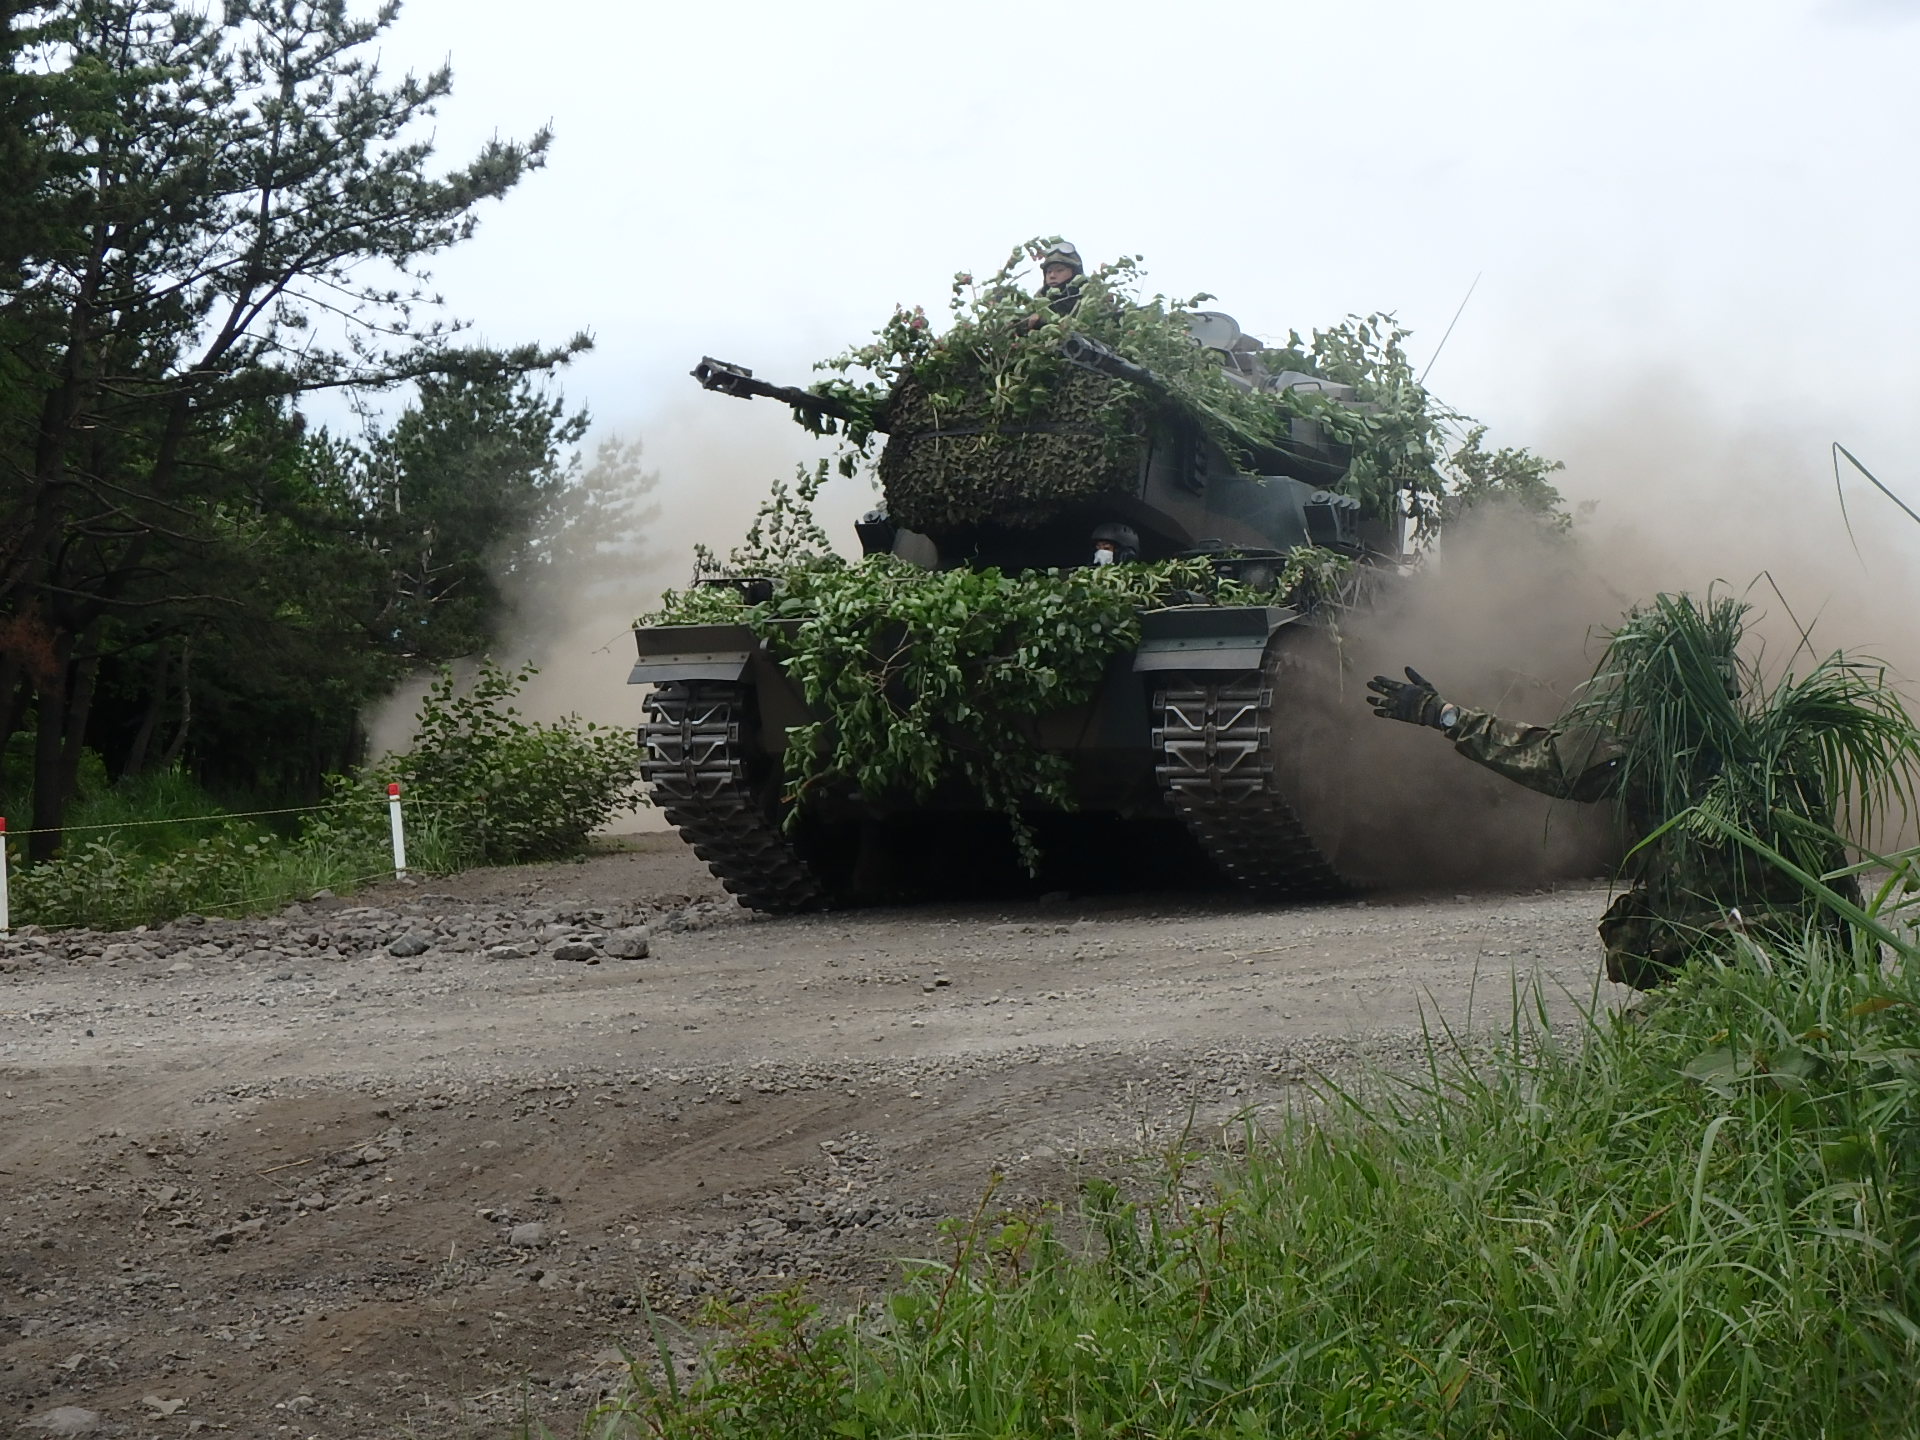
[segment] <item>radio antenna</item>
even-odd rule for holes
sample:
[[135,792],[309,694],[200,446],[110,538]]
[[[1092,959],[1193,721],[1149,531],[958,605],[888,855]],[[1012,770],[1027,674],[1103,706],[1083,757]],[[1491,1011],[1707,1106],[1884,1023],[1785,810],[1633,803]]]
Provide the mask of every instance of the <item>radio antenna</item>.
[[1417,379],[1416,384],[1422,385],[1433,367],[1477,286],[1484,272],[1478,272],[1474,278],[1434,352]]

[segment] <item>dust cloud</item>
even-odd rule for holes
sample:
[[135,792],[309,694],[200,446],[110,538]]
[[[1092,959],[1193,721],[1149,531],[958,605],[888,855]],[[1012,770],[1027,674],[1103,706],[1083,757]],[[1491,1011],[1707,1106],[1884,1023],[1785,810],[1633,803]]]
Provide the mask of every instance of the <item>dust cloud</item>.
[[1381,672],[1399,679],[1410,665],[1450,700],[1530,723],[1551,723],[1592,668],[1601,627],[1626,605],[1577,540],[1550,536],[1531,518],[1492,508],[1452,526],[1442,550],[1409,575],[1384,579],[1374,605],[1343,618],[1340,671],[1319,677],[1316,697],[1300,707],[1303,741],[1323,755],[1316,783],[1299,796],[1303,817],[1344,875],[1366,886],[1413,887],[1536,884],[1606,869],[1612,838],[1605,809],[1558,804],[1464,760],[1434,731],[1377,720],[1365,702],[1367,677]]
[[[663,589],[685,584],[693,570],[695,547],[701,543],[723,553],[739,542],[773,482],[823,451],[794,426],[786,408],[702,395],[655,418],[637,441],[609,432],[586,457],[569,503],[540,542],[550,555],[546,563],[503,579],[510,614],[490,658],[509,668],[529,663],[539,668],[516,703],[524,715],[544,721],[571,714],[596,723],[627,728],[638,725],[640,690],[625,683],[633,660],[632,621],[655,606]],[[373,755],[407,747],[431,675],[414,676],[371,711],[366,721]],[[835,478],[822,497],[818,516],[844,552],[853,548],[852,520],[875,503],[866,481]],[[665,828],[656,812],[646,807],[614,821],[613,831]]]
[[1655,378],[1594,392],[1546,426],[1538,449],[1567,463],[1557,481],[1578,518],[1569,537],[1554,540],[1522,517],[1494,510],[1452,528],[1429,565],[1392,587],[1377,611],[1351,620],[1337,721],[1322,719],[1345,779],[1330,821],[1343,867],[1358,880],[1397,885],[1536,883],[1600,871],[1617,843],[1602,808],[1548,801],[1464,761],[1436,734],[1372,720],[1363,705],[1365,677],[1413,665],[1449,699],[1526,722],[1549,723],[1593,669],[1610,628],[1631,605],[1663,590],[1702,593],[1716,584],[1752,601],[1751,653],[1771,675],[1843,648],[1884,660],[1910,697],[1920,664],[1920,529],[1865,483],[1849,477],[1845,486],[1853,539],[1836,496],[1828,446],[1835,434],[1813,423],[1783,424],[1719,411],[1675,378]]
[[[1303,807],[1344,871],[1363,883],[1415,887],[1534,884],[1603,873],[1618,844],[1606,808],[1551,802],[1459,758],[1435,733],[1374,721],[1364,702],[1366,677],[1412,664],[1450,699],[1527,722],[1550,723],[1593,669],[1608,629],[1633,604],[1658,592],[1726,586],[1754,601],[1753,637],[1774,671],[1793,660],[1805,627],[1816,655],[1844,648],[1880,657],[1902,678],[1920,678],[1920,529],[1857,478],[1846,482],[1852,541],[1836,497],[1827,444],[1841,431],[1752,419],[1713,406],[1672,377],[1577,390],[1582,399],[1542,425],[1536,448],[1567,463],[1557,481],[1578,518],[1570,536],[1547,538],[1531,520],[1492,510],[1455,526],[1420,571],[1388,582],[1379,607],[1345,622],[1342,665],[1305,686],[1317,699],[1295,717],[1319,756]],[[623,728],[638,722],[637,691],[624,682],[632,655],[629,625],[668,586],[686,582],[697,542],[725,551],[743,534],[771,482],[813,455],[783,409],[701,397],[650,422],[643,446],[623,445],[601,477],[603,510],[577,517],[577,534],[565,563],[512,589],[513,621],[495,659],[540,666],[521,708],[536,718],[568,713]],[[876,501],[867,481],[835,479],[823,494],[819,519],[847,552],[853,518]],[[424,680],[396,693],[371,720],[380,747],[404,745]],[[615,828],[662,826],[647,810]]]

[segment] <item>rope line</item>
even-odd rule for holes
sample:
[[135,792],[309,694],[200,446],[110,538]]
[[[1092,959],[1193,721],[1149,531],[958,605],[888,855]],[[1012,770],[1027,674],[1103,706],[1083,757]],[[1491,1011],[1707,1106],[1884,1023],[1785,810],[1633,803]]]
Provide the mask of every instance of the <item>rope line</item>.
[[[352,809],[362,805],[387,805],[388,796],[313,806],[263,810],[248,812],[216,812],[203,815],[133,820],[19,830],[9,828],[4,833],[9,838],[54,833],[59,834],[194,823],[209,820],[236,820],[270,816],[314,813]],[[403,798],[402,804],[409,809],[442,808],[459,802],[430,799]]]

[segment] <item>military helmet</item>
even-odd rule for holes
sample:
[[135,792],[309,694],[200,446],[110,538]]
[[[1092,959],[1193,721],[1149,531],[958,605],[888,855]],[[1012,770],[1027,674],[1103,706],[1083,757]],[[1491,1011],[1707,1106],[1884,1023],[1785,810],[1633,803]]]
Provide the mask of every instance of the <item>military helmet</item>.
[[1077,249],[1072,243],[1062,240],[1049,245],[1041,254],[1039,263],[1042,270],[1052,265],[1061,264],[1070,266],[1076,274],[1084,273],[1084,265]]
[[1138,559],[1139,539],[1137,532],[1130,526],[1116,522],[1105,522],[1095,527],[1090,537],[1097,557],[1103,545],[1112,547],[1112,562],[1095,562],[1100,563],[1126,563]]

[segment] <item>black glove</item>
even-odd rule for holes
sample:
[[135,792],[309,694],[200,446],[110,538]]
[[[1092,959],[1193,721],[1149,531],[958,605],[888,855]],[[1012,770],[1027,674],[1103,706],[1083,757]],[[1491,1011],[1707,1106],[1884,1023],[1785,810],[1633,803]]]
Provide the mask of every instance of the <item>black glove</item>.
[[1458,707],[1443,702],[1430,682],[1410,667],[1405,667],[1406,683],[1378,674],[1367,683],[1370,694],[1367,698],[1376,717],[1447,730],[1458,718]]

